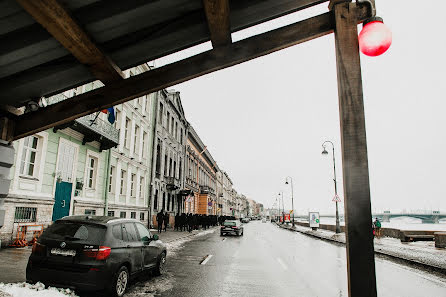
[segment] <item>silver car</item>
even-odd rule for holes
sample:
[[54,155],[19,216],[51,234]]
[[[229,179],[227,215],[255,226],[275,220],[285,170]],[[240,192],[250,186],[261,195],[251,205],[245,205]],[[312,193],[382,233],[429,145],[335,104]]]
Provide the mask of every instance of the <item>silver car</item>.
[[220,235],[223,236],[226,234],[234,234],[239,236],[243,236],[243,226],[239,220],[226,220],[221,227],[220,231]]

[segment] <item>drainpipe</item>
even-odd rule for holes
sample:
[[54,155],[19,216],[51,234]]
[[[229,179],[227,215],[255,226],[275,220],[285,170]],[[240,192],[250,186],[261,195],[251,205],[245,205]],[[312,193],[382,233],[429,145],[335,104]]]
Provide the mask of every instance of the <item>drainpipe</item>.
[[108,213],[108,193],[110,178],[109,180],[110,172],[111,153],[111,147],[108,151],[106,165],[106,171],[105,180],[106,178],[104,193],[104,201],[105,199],[104,206],[104,215],[105,217]]

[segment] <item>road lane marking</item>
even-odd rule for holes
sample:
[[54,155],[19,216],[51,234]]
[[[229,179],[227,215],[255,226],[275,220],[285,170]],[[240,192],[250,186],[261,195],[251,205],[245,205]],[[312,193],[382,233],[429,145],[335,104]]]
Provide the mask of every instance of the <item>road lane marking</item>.
[[285,271],[289,269],[288,268],[284,262],[279,258],[277,258],[278,263],[280,264]]
[[212,256],[214,255],[207,255],[204,260],[199,264],[204,265],[212,258]]

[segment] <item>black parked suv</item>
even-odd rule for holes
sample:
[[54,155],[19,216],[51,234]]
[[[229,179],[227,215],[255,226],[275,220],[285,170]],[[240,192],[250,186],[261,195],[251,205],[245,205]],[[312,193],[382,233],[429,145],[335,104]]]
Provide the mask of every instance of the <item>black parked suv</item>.
[[164,272],[166,261],[166,246],[159,240],[157,235],[152,236],[149,230],[137,220],[100,216],[69,216],[56,221],[45,230],[33,247],[26,270],[26,281],[33,283],[39,281],[47,285],[72,288],[84,291],[106,290],[114,296],[122,296],[127,288],[130,278],[143,271],[153,271],[157,276]]

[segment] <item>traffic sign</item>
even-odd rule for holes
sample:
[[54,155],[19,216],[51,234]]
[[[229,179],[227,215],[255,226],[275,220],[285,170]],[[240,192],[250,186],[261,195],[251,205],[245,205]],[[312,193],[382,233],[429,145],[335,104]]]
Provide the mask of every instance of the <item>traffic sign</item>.
[[337,194],[333,197],[332,201],[335,202],[341,202],[341,200]]

